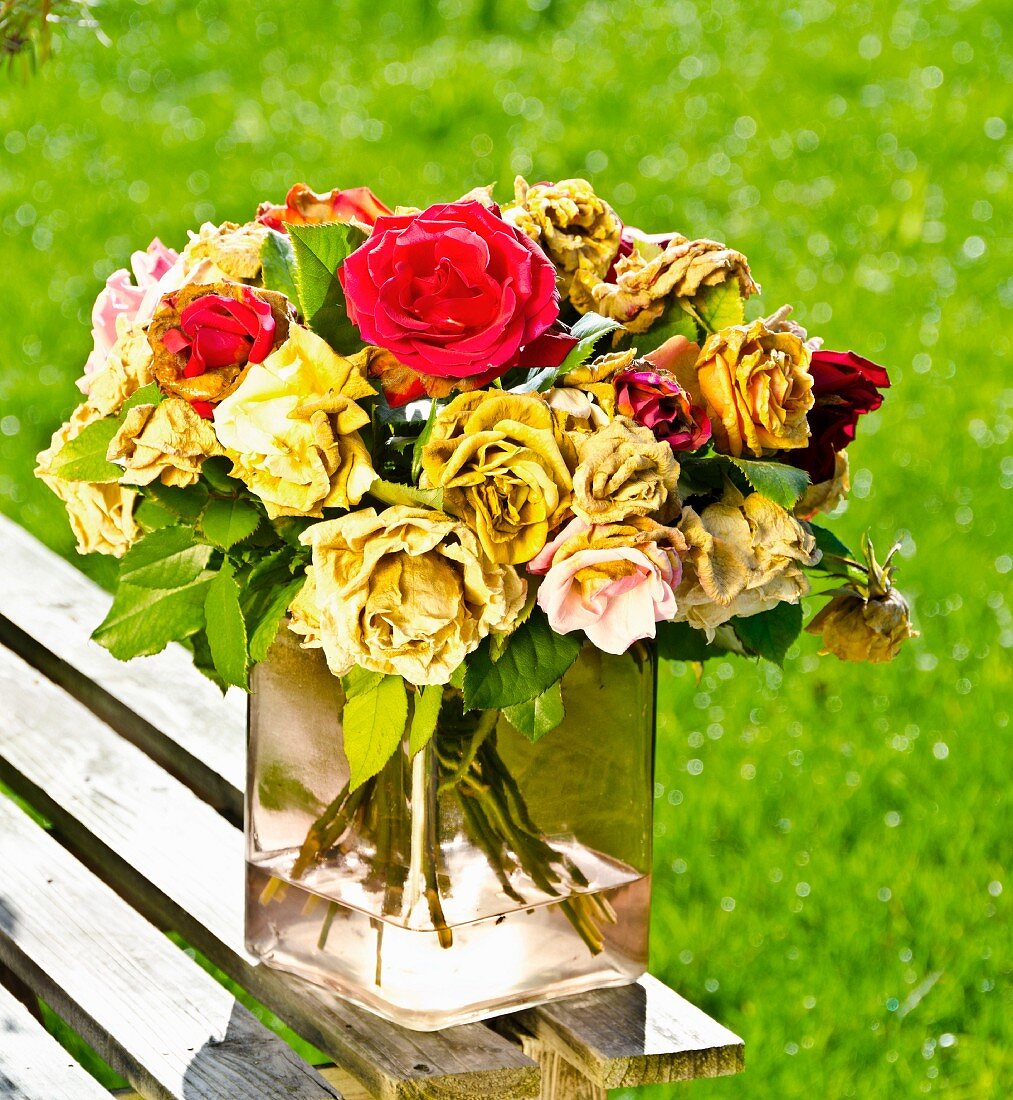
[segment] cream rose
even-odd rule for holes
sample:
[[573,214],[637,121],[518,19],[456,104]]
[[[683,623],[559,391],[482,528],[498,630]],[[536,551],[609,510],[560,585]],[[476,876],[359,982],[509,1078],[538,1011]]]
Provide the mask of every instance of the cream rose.
[[680,466],[668,444],[657,441],[651,430],[619,415],[604,429],[589,435],[574,435],[580,461],[573,475],[573,512],[588,523],[615,523],[633,516],[656,515],[663,519],[673,516],[679,510],[678,485]]
[[203,262],[209,261],[229,278],[237,280],[253,280],[259,275],[261,268],[260,250],[270,231],[266,226],[254,222],[241,225],[227,221],[218,226],[208,222],[202,225],[198,233],[191,233],[189,242],[182,253],[184,271],[188,273]]
[[335,353],[321,338],[302,326],[292,324],[287,340],[261,363],[250,366],[240,386],[214,409],[214,429],[233,464],[232,475],[241,479],[265,503],[269,516],[293,515],[320,516],[325,507],[348,507],[358,504],[376,476],[368,452],[356,430],[369,422],[368,415],[355,402],[375,392],[356,365]]
[[129,409],[107,452],[107,459],[124,467],[121,484],[147,485],[157,479],[167,486],[185,487],[194,484],[199,478],[201,465],[206,458],[223,453],[210,424],[198,415],[186,401],[170,397],[158,405],[142,404]]
[[51,462],[66,443],[77,436],[87,425],[100,418],[102,414],[85,403],[78,408],[67,422],[53,435],[50,446],[38,455],[35,473],[65,504],[71,528],[76,538],[78,552],[83,554],[98,553],[121,557],[140,535],[133,518],[133,511],[137,498],[137,493],[114,482],[97,484],[60,478],[51,472]]
[[310,645],[318,638],[333,674],[342,676],[356,666],[385,674],[399,675],[415,685],[446,684],[454,671],[490,632],[510,632],[525,601],[526,583],[511,566],[492,564],[483,553],[474,531],[437,511],[395,505],[378,514],[372,507],[310,526],[301,538],[311,548],[310,583],[297,600],[296,630],[308,636]]
[[542,549],[551,530],[564,518],[571,498],[571,470],[575,462],[574,446],[558,428],[553,412],[541,395],[478,391],[460,395],[437,415],[429,443],[423,449],[422,465],[424,485],[445,489],[445,506],[475,530],[485,553],[494,561],[508,565],[528,561]]
[[783,508],[756,492],[745,496],[729,485],[722,500],[705,508],[699,515],[692,507],[684,507],[678,526],[689,547],[683,559],[683,578],[676,595],[679,608],[676,618],[704,631],[712,641],[717,627],[734,617],[746,617],[766,611],[781,602],[795,603],[810,590],[802,567],[815,565],[822,557],[811,534]]

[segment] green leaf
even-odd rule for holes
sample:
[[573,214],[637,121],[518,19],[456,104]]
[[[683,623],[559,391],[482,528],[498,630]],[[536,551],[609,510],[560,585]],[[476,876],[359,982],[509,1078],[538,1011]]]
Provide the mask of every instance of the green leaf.
[[268,599],[259,602],[255,609],[247,610],[244,606],[244,614],[247,621],[249,634],[249,653],[251,665],[264,660],[275,639],[288,608],[305,583],[305,575],[294,578],[279,589],[263,590]]
[[339,352],[352,352],[363,345],[358,331],[349,319],[344,293],[337,276],[338,267],[366,238],[355,226],[330,223],[321,225],[290,226],[290,234],[294,248],[296,267],[295,279],[300,310],[310,327]]
[[810,529],[823,556],[821,560],[814,568],[823,572],[836,575],[851,576],[851,570],[845,562],[837,559],[845,559],[856,560],[854,552],[831,531],[815,524],[808,524]]
[[384,679],[384,673],[368,670],[360,666],[355,666],[341,678],[343,691],[347,700],[374,691]]
[[166,527],[176,525],[178,517],[169,510],[163,507],[152,498],[148,496],[144,496],[134,510],[133,516],[135,521],[145,534]]
[[258,509],[251,501],[241,498],[222,499],[217,497],[209,502],[200,519],[200,533],[213,544],[222,549],[228,549],[252,535],[260,523],[261,515]]
[[201,476],[214,490],[227,495],[231,495],[246,488],[241,481],[230,476],[229,471],[232,465],[229,459],[222,457],[214,457],[205,460],[201,467]]
[[438,403],[434,400],[430,402],[430,408],[424,428],[414,442],[412,452],[412,479],[417,482],[421,474],[423,449],[430,439],[439,409]]
[[262,277],[264,288],[284,294],[295,305],[299,300],[295,279],[296,262],[293,245],[289,236],[270,229],[260,249],[260,256],[262,267]]
[[240,604],[240,591],[231,565],[227,560],[209,585],[205,605],[206,633],[215,668],[224,682],[245,689],[248,683],[247,640],[246,627]]
[[427,685],[415,697],[412,717],[409,734],[409,752],[413,758],[429,741],[436,730],[443,697],[443,685]]
[[709,643],[703,631],[690,626],[687,622],[662,622],[657,625],[657,651],[660,659],[667,660],[701,662],[711,658],[725,655],[726,649]]
[[193,531],[180,527],[167,527],[152,532],[134,544],[123,557],[120,567],[120,582],[136,587],[158,589],[173,589],[182,587],[194,581],[207,566],[213,548],[194,542]]
[[119,412],[115,417],[121,424],[125,418],[125,413],[138,405],[159,405],[165,397],[157,383],[153,382],[136,390],[124,403]]
[[346,698],[343,713],[344,750],[350,766],[350,789],[354,790],[381,770],[397,750],[403,736],[407,719],[407,695],[404,680],[399,676],[383,676],[372,688]]
[[779,603],[769,610],[756,615],[732,620],[735,633],[749,652],[782,666],[787,651],[802,630],[803,616],[801,604]]
[[536,612],[512,634],[502,655],[494,663],[490,651],[491,642],[488,636],[468,659],[464,683],[465,702],[468,709],[501,709],[525,702],[541,694],[563,675],[576,659],[583,644],[583,637],[580,633],[565,635],[553,633],[543,613]]
[[173,589],[139,587],[121,581],[108,614],[91,637],[121,660],[158,653],[170,642],[184,639],[203,628],[205,620],[205,602],[208,588],[214,577],[214,573],[202,573],[192,583]]
[[636,348],[637,354],[642,357],[676,335],[680,335],[695,343],[700,341],[700,330],[697,324],[685,309],[676,301],[667,305],[661,316],[647,332],[634,334],[629,337],[628,343]]
[[505,709],[504,714],[511,725],[526,736],[530,741],[535,742],[545,734],[558,726],[565,716],[561,692],[561,685],[558,681],[542,693],[527,701]]
[[51,464],[51,471],[53,475],[66,480],[100,483],[116,482],[123,474],[123,469],[106,458],[109,447],[120,426],[120,420],[116,417],[107,417],[87,425],[76,437],[67,442],[54,457]]
[[803,494],[810,483],[809,475],[803,470],[780,463],[763,461],[758,461],[722,456],[743,474],[754,490],[790,511]]
[[551,388],[557,379],[582,365],[590,358],[599,340],[604,336],[622,327],[619,321],[590,312],[581,316],[571,328],[570,333],[579,340],[558,367],[540,370],[521,386],[513,388],[512,392],[543,392]]
[[444,503],[444,489],[423,489],[394,482],[389,482],[378,478],[371,484],[368,493],[387,505],[405,505],[410,507],[427,508],[442,511]]
[[161,485],[157,480],[144,488],[145,496],[150,496],[160,505],[188,524],[195,525],[208,500],[209,495],[207,487],[201,481],[185,488]]
[[692,306],[696,315],[709,334],[734,325],[739,325],[744,322],[745,312],[744,303],[737,278],[730,278],[722,283],[705,289],[692,300]]

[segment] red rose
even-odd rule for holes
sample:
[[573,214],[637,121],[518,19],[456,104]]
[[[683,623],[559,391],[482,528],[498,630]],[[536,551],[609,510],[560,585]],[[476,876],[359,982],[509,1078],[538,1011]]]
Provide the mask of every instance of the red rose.
[[529,238],[477,201],[434,205],[418,215],[379,217],[370,238],[346,259],[337,272],[346,296],[349,316],[365,341],[388,349],[405,365],[426,375],[462,379],[510,368],[522,350],[549,329],[560,313],[554,266]]
[[711,423],[703,409],[693,405],[689,396],[673,375],[667,372],[652,370],[649,364],[641,360],[641,366],[634,365],[616,376],[614,380],[617,412],[650,429],[659,441],[668,442],[674,451],[694,451],[703,446],[711,437]]
[[878,391],[891,385],[886,369],[849,351],[845,352],[818,350],[812,353],[810,369],[813,380],[814,407],[809,411],[810,442],[805,449],[786,452],[782,457],[787,462],[808,472],[814,485],[834,478],[835,454],[854,440],[859,417],[880,407],[884,396]]
[[201,376],[210,368],[237,366],[261,362],[272,350],[276,325],[270,304],[257,296],[248,288],[244,288],[243,299],[239,301],[214,293],[201,296],[185,307],[180,315],[179,327],[166,333],[162,341],[171,353],[187,355],[187,362],[182,372],[185,379]]
[[287,193],[285,205],[277,205],[265,202],[258,207],[256,221],[279,232],[287,232],[286,224],[297,224],[348,223],[354,220],[372,227],[378,217],[392,213],[373,193],[367,186],[342,190],[336,189],[324,194],[317,194],[304,183],[297,183]]

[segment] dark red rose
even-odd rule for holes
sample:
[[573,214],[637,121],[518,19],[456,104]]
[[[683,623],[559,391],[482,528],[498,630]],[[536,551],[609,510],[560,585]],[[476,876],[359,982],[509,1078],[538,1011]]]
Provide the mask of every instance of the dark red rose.
[[344,261],[338,272],[346,296],[349,316],[367,342],[390,350],[401,363],[421,373],[442,378],[469,379],[508,369],[522,350],[548,330],[559,316],[554,266],[529,238],[477,201],[434,205],[418,215],[379,217],[370,238]]
[[162,341],[170,352],[188,357],[182,373],[184,378],[194,378],[204,374],[208,369],[235,366],[261,362],[272,351],[276,325],[270,304],[245,287],[241,301],[218,294],[208,294],[198,298],[185,307],[180,314],[179,327],[166,333]]
[[833,479],[836,455],[854,440],[859,417],[880,408],[884,396],[878,391],[891,385],[886,369],[850,351],[844,352],[819,350],[812,353],[810,369],[813,379],[814,406],[809,412],[810,441],[806,449],[787,451],[782,456],[783,460],[808,472],[814,484]]
[[263,202],[258,208],[256,220],[261,224],[280,232],[287,232],[287,224],[297,224],[348,223],[354,220],[369,226],[374,225],[378,217],[391,214],[390,209],[378,199],[367,186],[342,190],[336,189],[324,194],[317,194],[304,183],[297,183],[288,192],[284,206]]
[[692,404],[691,399],[672,374],[652,369],[650,363],[640,360],[614,378],[617,412],[650,429],[659,441],[668,442],[674,451],[695,452],[711,438],[711,423],[704,410]]

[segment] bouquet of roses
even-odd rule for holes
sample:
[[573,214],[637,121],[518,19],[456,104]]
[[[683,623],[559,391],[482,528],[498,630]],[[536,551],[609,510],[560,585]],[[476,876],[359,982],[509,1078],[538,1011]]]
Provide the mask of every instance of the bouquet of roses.
[[[282,205],[264,204],[247,224],[203,225],[179,254],[156,241],[110,278],[94,307],[94,347],[79,385],[86,397],[39,458],[38,474],[65,502],[80,550],[122,557],[116,599],[94,637],[119,658],[155,653],[174,639],[190,647],[196,665],[219,685],[247,687],[251,666],[264,659],[283,621],[310,647],[320,647],[351,701],[344,718],[351,781],[332,818],[347,821],[349,801],[391,759],[409,728],[413,753],[432,735],[443,702],[452,695],[461,710],[499,711],[533,739],[562,720],[559,681],[586,642],[612,654],[656,637],[662,654],[692,661],[725,651],[780,660],[803,626],[801,603],[816,577],[830,601],[808,626],[841,659],[886,660],[912,632],[906,604],[868,545],[864,563],[813,519],[837,506],[848,490],[847,447],[863,414],[880,407],[887,371],[852,352],[828,351],[791,318],[789,306],[747,321],[746,302],[759,291],[744,255],[718,242],[635,230],[581,179],[531,185],[518,178],[513,200],[500,208],[485,187],[455,202],[391,211],[365,187],[319,195],[297,184]],[[304,863],[318,851],[309,837]]]

